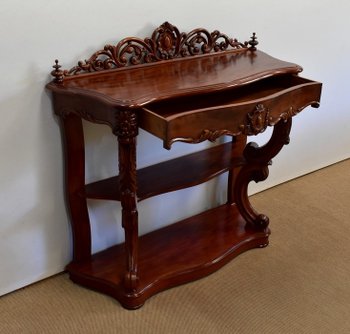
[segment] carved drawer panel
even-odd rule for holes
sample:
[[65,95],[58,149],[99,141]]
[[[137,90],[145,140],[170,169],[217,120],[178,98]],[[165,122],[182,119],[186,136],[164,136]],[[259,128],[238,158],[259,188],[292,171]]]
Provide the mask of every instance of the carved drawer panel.
[[206,140],[214,141],[222,135],[255,135],[264,131],[267,127],[275,124],[281,120],[286,120],[296,114],[309,105],[318,108],[320,97],[321,83],[302,78],[296,75],[279,75],[254,82],[238,87],[207,94],[202,98],[197,95],[174,100],[165,100],[152,103],[142,108],[139,114],[139,126],[164,140],[164,148],[170,149],[172,142],[179,141],[197,143]]

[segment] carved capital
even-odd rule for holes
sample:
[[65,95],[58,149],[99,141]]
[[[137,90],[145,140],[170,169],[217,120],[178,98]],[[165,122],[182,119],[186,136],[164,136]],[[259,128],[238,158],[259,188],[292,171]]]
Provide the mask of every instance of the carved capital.
[[117,111],[116,114],[116,125],[113,130],[113,133],[119,137],[120,139],[124,139],[136,137],[138,133],[137,117],[135,112],[131,111]]

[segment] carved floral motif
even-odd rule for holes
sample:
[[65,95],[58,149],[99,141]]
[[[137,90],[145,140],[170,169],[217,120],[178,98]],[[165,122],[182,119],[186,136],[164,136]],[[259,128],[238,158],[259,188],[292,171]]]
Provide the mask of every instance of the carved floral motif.
[[247,114],[246,123],[245,125],[241,125],[240,128],[244,134],[249,135],[256,135],[260,133],[264,132],[269,125],[273,125],[272,120],[270,116],[269,109],[267,108],[262,104],[258,104],[253,111],[252,111]]
[[137,136],[138,132],[137,120],[136,113],[131,111],[118,111],[116,114],[116,126],[113,130],[114,134],[121,138],[131,138]]
[[245,49],[256,50],[257,43],[255,32],[249,42],[240,43],[237,39],[230,38],[226,35],[216,30],[211,33],[206,30],[201,28],[193,30],[188,33],[180,33],[176,27],[169,23],[165,22],[153,32],[152,37],[143,39],[135,37],[131,37],[123,39],[116,45],[106,45],[103,49],[96,52],[87,60],[83,61],[79,61],[77,65],[69,70],[60,71],[57,59],[54,66],[55,70],[51,72],[55,82],[59,84],[63,82],[64,77],[86,72],[92,72],[105,70],[139,64],[148,63],[180,57],[185,57],[212,52],[225,51],[230,47],[233,49]]

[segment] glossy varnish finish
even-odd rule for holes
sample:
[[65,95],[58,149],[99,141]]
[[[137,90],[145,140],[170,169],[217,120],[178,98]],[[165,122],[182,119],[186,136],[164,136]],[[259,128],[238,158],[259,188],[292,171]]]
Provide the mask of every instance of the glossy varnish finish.
[[[267,179],[270,160],[288,143],[293,117],[308,106],[319,107],[321,84],[298,76],[301,66],[278,60],[256,49],[257,41],[255,33],[248,42],[240,42],[217,31],[210,33],[204,29],[196,29],[188,33],[180,33],[176,27],[166,22],[155,30],[150,39],[126,38],[114,46],[107,45],[84,62],[80,62],[70,70],[61,70],[57,60],[52,73],[54,80],[46,86],[52,93],[55,113],[60,117],[65,146],[66,172],[66,191],[73,232],[73,261],[66,267],[73,281],[115,297],[125,308],[134,309],[140,307],[150,296],[162,290],[208,275],[242,252],[255,247],[263,247],[268,244],[269,220],[265,214],[258,213],[250,204],[247,192],[249,182]],[[228,171],[227,200],[225,204],[143,236],[139,238],[137,201],[199,184]],[[119,175],[85,185],[85,158],[82,119],[110,126],[118,141]],[[122,208],[122,223],[125,233],[125,242],[97,254],[91,255],[91,234],[87,202],[88,198],[120,201]],[[206,140],[213,141],[224,135],[231,136],[231,141],[206,150],[137,170],[136,157],[137,134],[140,127],[161,139],[165,148],[170,149],[174,142],[198,143]],[[247,142],[247,136],[263,133],[268,126],[274,127],[269,141],[263,147]]]
[[[245,162],[241,155],[245,144],[245,136],[240,136],[236,139],[237,144],[227,143],[208,149],[175,159],[166,161],[155,165],[143,168],[137,171],[137,182],[138,186],[137,193],[137,197],[139,201],[147,198],[168,192],[196,185],[206,181],[227,171],[232,168],[243,165]],[[87,198],[98,199],[120,200],[119,181],[119,176],[109,178],[88,184],[85,188]],[[241,145],[241,151],[237,152],[232,150],[232,145]],[[211,165],[215,168],[210,168]]]
[[[222,54],[199,56],[195,58],[178,59],[140,66],[136,68],[124,68],[102,73],[97,76],[93,74],[83,75],[66,79],[62,85],[66,92],[75,93],[89,92],[95,94],[97,98],[106,99],[115,106],[126,108],[135,108],[156,100],[208,92],[237,86],[267,76],[284,73],[297,73],[301,71],[300,67],[294,64],[285,62],[275,59],[260,51],[253,52],[247,51],[233,51]],[[240,65],[238,69],[234,66],[238,61]],[[158,80],[161,74],[163,80]]]
[[[266,246],[268,242],[269,229],[258,231],[246,228],[246,223],[239,213],[235,205],[226,204],[214,209],[209,210],[190,218],[150,233],[139,238],[139,257],[138,262],[139,276],[138,293],[129,295],[124,292],[122,278],[126,268],[124,263],[125,251],[124,245],[118,245],[94,255],[89,260],[78,263],[71,263],[67,268],[73,281],[83,284],[93,289],[105,292],[120,300],[122,304],[128,308],[136,308],[143,304],[144,300],[157,292],[207,275],[217,270],[233,258],[246,250],[259,246]],[[99,280],[98,286],[94,280]]]

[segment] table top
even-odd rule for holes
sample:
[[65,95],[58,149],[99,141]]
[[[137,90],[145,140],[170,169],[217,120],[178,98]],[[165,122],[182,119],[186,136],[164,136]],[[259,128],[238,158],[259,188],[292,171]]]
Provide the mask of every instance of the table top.
[[61,85],[52,82],[47,85],[48,89],[59,93],[89,95],[108,103],[116,107],[128,108],[139,108],[151,102],[166,99],[198,94],[205,94],[251,83],[261,79],[280,74],[297,74],[303,69],[298,65],[276,59],[261,51],[257,50],[243,49],[245,50],[232,50],[190,57],[180,58],[152,63],[114,69],[106,71],[83,74],[67,77]]

